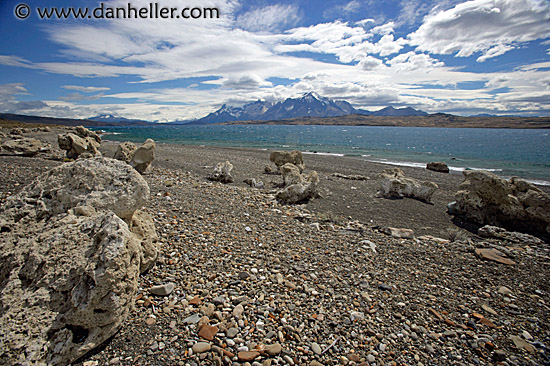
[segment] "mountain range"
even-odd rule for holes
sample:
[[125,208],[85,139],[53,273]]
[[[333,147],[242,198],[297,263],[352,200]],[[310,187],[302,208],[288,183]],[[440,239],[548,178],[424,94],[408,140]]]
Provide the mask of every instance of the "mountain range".
[[360,109],[356,109],[348,102],[341,100],[335,100],[323,97],[313,92],[309,92],[298,98],[288,98],[284,101],[274,102],[260,100],[247,104],[242,107],[233,107],[224,104],[221,108],[199,119],[190,122],[189,124],[210,124],[237,121],[265,121],[307,117],[334,117],[355,114],[374,116],[424,116],[428,113],[408,107],[397,109],[391,106],[374,112]]

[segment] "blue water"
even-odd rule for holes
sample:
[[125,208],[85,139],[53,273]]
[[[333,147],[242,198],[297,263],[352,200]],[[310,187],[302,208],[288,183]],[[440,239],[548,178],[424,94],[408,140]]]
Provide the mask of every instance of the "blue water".
[[477,169],[488,169],[504,177],[518,176],[550,184],[550,130],[538,129],[489,129],[352,126],[217,126],[160,126],[151,127],[123,127],[101,128],[107,132],[102,138],[109,140],[142,142],[147,138],[152,138],[158,143],[169,143],[191,145],[205,145],[271,149],[296,149],[306,152],[326,153],[356,157],[367,160],[397,165],[425,167],[426,163],[432,161],[445,161],[452,170]]

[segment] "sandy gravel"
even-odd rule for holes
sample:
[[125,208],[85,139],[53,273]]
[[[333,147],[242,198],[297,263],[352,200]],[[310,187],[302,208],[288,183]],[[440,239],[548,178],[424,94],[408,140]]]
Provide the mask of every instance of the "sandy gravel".
[[[263,174],[270,151],[165,145],[159,144],[152,172],[145,177],[151,187],[151,200],[145,210],[154,217],[159,236],[161,255],[156,266],[141,277],[134,310],[123,328],[99,350],[83,358],[79,365],[359,365],[466,365],[487,364],[518,365],[549,364],[550,246],[482,239],[457,227],[444,210],[462,180],[461,175],[436,173],[420,169],[403,169],[408,176],[436,182],[440,186],[432,205],[409,199],[391,200],[376,197],[377,175],[387,166],[346,158],[305,155],[306,168],[319,171],[324,198],[299,206],[284,206],[274,200],[271,182],[280,182],[281,176]],[[0,201],[60,161],[2,156],[0,160]],[[226,160],[233,162],[236,184],[223,185],[205,179],[216,163]],[[481,259],[474,251],[481,248],[499,249],[518,264],[506,265]],[[415,239],[398,239],[382,233],[377,229],[388,226],[414,229]],[[174,283],[174,290],[167,296],[153,295],[151,287]],[[265,181],[265,190],[251,189],[241,180],[252,177]],[[330,176],[334,173],[367,175],[371,180],[355,181]],[[103,142],[103,155],[112,156],[117,143]],[[426,234],[447,239],[451,232],[457,240],[450,242],[421,236]],[[52,132],[41,137],[56,141]]]

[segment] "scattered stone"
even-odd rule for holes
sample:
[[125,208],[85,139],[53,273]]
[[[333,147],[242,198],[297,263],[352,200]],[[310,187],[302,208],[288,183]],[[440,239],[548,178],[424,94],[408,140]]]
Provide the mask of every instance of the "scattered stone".
[[256,351],[240,351],[242,352],[238,352],[237,356],[240,362],[250,362],[260,356],[260,353]]
[[433,243],[442,244],[446,244],[450,243],[450,240],[445,239],[429,235],[424,235],[417,238],[422,241],[428,241]]
[[243,181],[243,182],[247,184],[253,188],[259,189],[263,189],[265,187],[263,182],[260,180],[257,181],[255,178],[248,178]]
[[150,293],[151,293],[158,296],[166,296],[170,294],[174,290],[175,286],[175,284],[171,282],[163,285],[154,286],[149,289]]
[[292,164],[298,168],[300,173],[305,169],[305,165],[303,161],[302,152],[294,150],[296,151],[275,151],[271,153],[270,157],[270,161],[272,162],[279,168],[288,163]]
[[518,349],[523,349],[530,353],[535,353],[535,348],[530,344],[521,338],[522,337],[512,335],[510,338]]
[[384,170],[380,175],[380,185],[379,194],[385,198],[402,198],[407,197],[416,199],[430,204],[431,197],[438,187],[434,182],[425,182],[406,177],[400,168],[390,168]]
[[218,163],[214,170],[207,178],[211,180],[223,183],[233,183],[234,179],[231,173],[233,166],[229,161],[222,163]]
[[339,173],[332,173],[331,176],[349,180],[353,180],[366,181],[371,179],[367,176],[359,175],[347,175]]
[[201,317],[202,316],[198,313],[196,313],[184,319],[183,322],[185,324],[196,324],[200,321]]
[[239,319],[242,315],[244,311],[244,309],[243,305],[239,304],[234,308],[232,313],[235,318]]
[[100,155],[99,148],[101,141],[100,136],[96,133],[87,129],[82,126],[78,126],[71,132],[58,135],[58,144],[61,149],[66,151],[67,158],[74,159],[78,158],[79,155],[85,153],[89,153],[93,155]]
[[410,229],[387,227],[389,228],[382,228],[380,231],[395,238],[408,239],[414,239],[414,231]]
[[486,304],[482,304],[481,306],[483,310],[484,310],[491,314],[496,316],[498,315],[497,312],[487,305]]
[[449,168],[446,163],[442,162],[431,162],[427,164],[426,169],[433,171],[445,173],[449,173]]
[[130,163],[130,165],[136,169],[140,174],[146,174],[149,168],[155,157],[155,150],[156,146],[155,141],[151,139],[147,139],[142,146],[137,149],[132,156]]
[[321,348],[318,343],[314,342],[311,344],[311,348],[314,353],[321,356],[322,352]]
[[192,347],[193,353],[197,353],[198,354],[210,351],[211,350],[211,346],[209,343],[203,342],[197,342],[199,343],[195,343]]
[[206,324],[200,328],[198,335],[204,339],[211,341],[212,341],[219,330],[217,326],[213,326]]
[[482,258],[485,259],[508,265],[516,265],[517,263],[510,259],[505,257],[505,254],[493,248],[483,248],[481,249],[477,249],[476,248],[475,253]]
[[538,238],[528,234],[506,231],[508,230],[495,226],[487,225],[478,229],[478,235],[485,238],[489,238],[503,240],[515,243],[534,245],[541,245],[545,242]]
[[506,360],[507,356],[505,351],[501,350],[496,350],[493,352],[492,359],[496,362],[502,362]]
[[378,286],[379,289],[385,291],[392,291],[392,286],[382,283],[381,282]]
[[35,156],[39,153],[50,149],[50,145],[43,142],[37,139],[33,138],[21,137],[22,138],[8,139],[0,143],[0,155],[4,155],[25,156],[30,157]]
[[313,171],[306,175],[301,174],[298,168],[292,164],[288,163],[280,167],[281,173],[283,175],[284,183],[284,188],[276,193],[276,198],[286,204],[293,204],[311,200],[320,196],[319,192],[317,188],[319,182],[319,178],[317,172]]
[[270,356],[275,356],[279,355],[282,351],[282,347],[279,343],[275,343],[275,344],[265,346],[265,352]]

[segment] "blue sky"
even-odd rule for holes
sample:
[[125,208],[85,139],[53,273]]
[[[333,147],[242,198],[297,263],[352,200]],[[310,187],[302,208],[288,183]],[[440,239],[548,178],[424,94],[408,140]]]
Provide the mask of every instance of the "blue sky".
[[[377,0],[315,1],[159,0],[160,7],[217,7],[221,13],[218,19],[40,19],[37,8],[78,6],[91,12],[101,4],[94,0],[29,0],[30,14],[26,20],[17,19],[14,12],[21,0],[1,0],[0,7],[0,112],[60,117],[85,118],[105,114],[163,122],[199,118],[219,108],[222,104],[239,105],[260,99],[279,100],[312,91],[331,98],[347,100],[358,108],[377,110],[389,105],[396,107],[409,106],[426,111],[471,115],[482,113],[550,116],[550,0],[482,0],[464,1]],[[103,1],[103,8],[127,7],[128,0]],[[149,7],[151,0],[131,0],[133,8]]]

